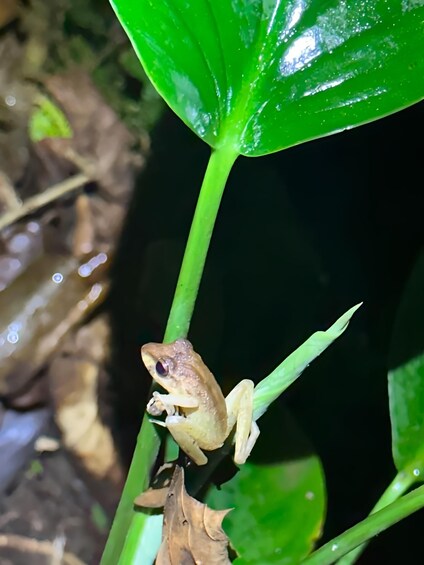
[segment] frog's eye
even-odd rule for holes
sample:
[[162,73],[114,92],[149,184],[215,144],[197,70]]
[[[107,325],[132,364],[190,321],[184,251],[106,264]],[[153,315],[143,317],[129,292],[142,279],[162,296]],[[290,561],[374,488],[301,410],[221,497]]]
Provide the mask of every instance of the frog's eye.
[[155,368],[156,373],[161,376],[164,377],[166,377],[168,375],[169,371],[169,367],[167,362],[163,360],[161,361],[157,361]]

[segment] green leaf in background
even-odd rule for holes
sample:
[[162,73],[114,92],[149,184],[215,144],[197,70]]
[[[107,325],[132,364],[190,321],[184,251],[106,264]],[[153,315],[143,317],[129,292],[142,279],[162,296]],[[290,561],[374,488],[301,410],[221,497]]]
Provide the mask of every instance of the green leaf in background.
[[400,471],[415,462],[417,467],[416,474],[424,472],[424,354],[389,372],[389,389],[392,432],[392,445],[393,455],[396,467]]
[[[234,508],[224,520],[224,528],[240,557],[236,560],[237,564],[254,564],[263,565],[272,564],[297,565],[311,550],[320,535],[324,519],[326,502],[325,486],[322,468],[318,457],[312,453],[303,435],[285,413],[280,413],[271,422],[273,430],[268,430],[271,438],[274,431],[275,445],[267,446],[272,453],[273,461],[259,464],[250,461],[240,467],[239,472],[219,490],[215,487],[210,490],[206,500],[207,504],[216,509]],[[258,453],[257,446],[254,453]]]
[[424,305],[424,253],[421,253],[406,287],[399,310],[394,329],[391,350],[391,369],[388,376],[393,455],[396,467],[400,471],[411,465],[417,466],[416,474],[424,472],[424,323],[423,319]]
[[29,132],[30,138],[33,142],[37,142],[47,138],[72,138],[72,131],[68,121],[63,112],[51,101],[47,97],[39,95],[36,101],[36,106],[29,120]]
[[168,104],[193,131],[213,147],[227,146],[246,156],[264,155],[318,137],[330,134],[384,116],[424,98],[424,2],[420,0],[375,0],[359,2],[352,0],[168,0],[110,0],[151,80]]

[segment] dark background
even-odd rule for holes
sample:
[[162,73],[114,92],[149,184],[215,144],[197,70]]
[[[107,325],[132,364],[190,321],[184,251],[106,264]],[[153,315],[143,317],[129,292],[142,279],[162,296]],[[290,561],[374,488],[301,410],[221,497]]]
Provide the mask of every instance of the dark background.
[[[242,378],[259,380],[314,331],[327,328],[352,305],[365,301],[344,335],[308,369],[271,410],[288,407],[322,459],[328,487],[328,513],[323,540],[329,539],[363,518],[395,475],[391,454],[391,441],[387,391],[387,371],[392,328],[402,292],[423,244],[423,216],[421,134],[424,121],[424,104],[419,104],[397,114],[353,130],[257,159],[240,158],[232,171],[219,215],[189,337],[227,390]],[[140,380],[139,344],[152,340],[161,341],[185,242],[210,149],[168,111],[153,132],[151,159],[140,178],[115,266],[115,287],[112,303],[115,325],[116,359],[117,427],[129,454],[139,423],[140,406],[144,403],[149,379]],[[422,563],[423,511],[392,528],[374,540],[360,563]],[[278,433],[271,437],[260,436],[271,450]]]

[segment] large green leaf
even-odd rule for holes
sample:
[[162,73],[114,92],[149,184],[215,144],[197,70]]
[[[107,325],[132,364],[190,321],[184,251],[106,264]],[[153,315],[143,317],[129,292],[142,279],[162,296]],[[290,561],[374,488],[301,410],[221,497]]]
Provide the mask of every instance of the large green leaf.
[[235,508],[225,517],[224,528],[239,556],[235,563],[265,565],[273,563],[288,565],[297,565],[311,550],[322,529],[326,504],[324,477],[318,457],[312,453],[304,437],[287,414],[281,412],[275,417],[267,416],[263,419],[274,432],[263,434],[273,439],[262,450],[272,454],[272,462],[261,463],[246,462],[233,479],[223,485],[221,489],[213,488],[208,494],[206,502],[214,508]]
[[110,0],[151,80],[165,100],[189,127],[213,147],[228,145],[243,155],[254,156],[270,153],[312,138],[323,136],[375,119],[418,101],[424,97],[424,1],[419,0]]
[[392,446],[394,459],[397,469],[400,471],[411,465],[415,466],[417,478],[424,472],[424,324],[423,320],[424,306],[424,253],[422,253],[417,262],[406,287],[396,320],[393,336],[391,351],[391,366],[394,368],[389,371],[389,388],[390,410],[392,430]]

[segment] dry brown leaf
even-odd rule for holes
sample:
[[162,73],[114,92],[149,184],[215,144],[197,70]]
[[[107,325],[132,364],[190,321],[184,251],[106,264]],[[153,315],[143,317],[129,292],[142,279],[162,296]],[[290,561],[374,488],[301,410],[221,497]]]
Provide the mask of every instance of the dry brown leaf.
[[[12,184],[22,180],[30,159],[28,132],[28,117],[31,107],[33,91],[22,79],[22,71],[24,59],[24,50],[21,42],[13,34],[5,31],[0,38],[0,120],[2,124],[0,131],[0,169],[6,176]],[[0,23],[8,20],[13,13],[13,2],[7,2],[0,0]]]
[[104,423],[99,410],[99,389],[103,376],[101,367],[108,353],[107,345],[109,330],[106,319],[98,317],[88,324],[80,328],[74,336],[69,336],[62,350],[62,354],[54,358],[49,369],[50,390],[54,405],[56,422],[62,434],[62,440],[65,447],[70,450],[79,458],[85,469],[99,479],[108,478],[118,483],[121,479],[121,472],[110,428]]
[[134,502],[135,506],[146,508],[163,508],[165,504],[176,465],[176,462],[167,462],[159,468],[155,475],[149,488],[135,498]]
[[162,508],[164,507],[169,489],[169,486],[165,486],[160,488],[150,488],[145,491],[136,497],[134,501],[134,505],[138,507],[145,508]]
[[68,74],[49,76],[46,80],[46,87],[65,112],[73,131],[73,137],[69,140],[50,139],[45,145],[49,145],[53,150],[73,160],[83,172],[94,174],[99,186],[101,195],[124,205],[130,196],[133,184],[135,166],[142,164],[139,157],[131,149],[135,141],[133,136],[111,108],[104,100],[94,85],[88,73],[76,69]]
[[157,556],[156,565],[230,565],[227,549],[228,540],[221,526],[223,518],[230,510],[215,511],[188,495],[185,489],[183,469],[177,466],[170,485],[164,509],[164,527],[161,547]]
[[0,29],[7,25],[17,17],[19,10],[18,0],[1,0],[0,5]]

